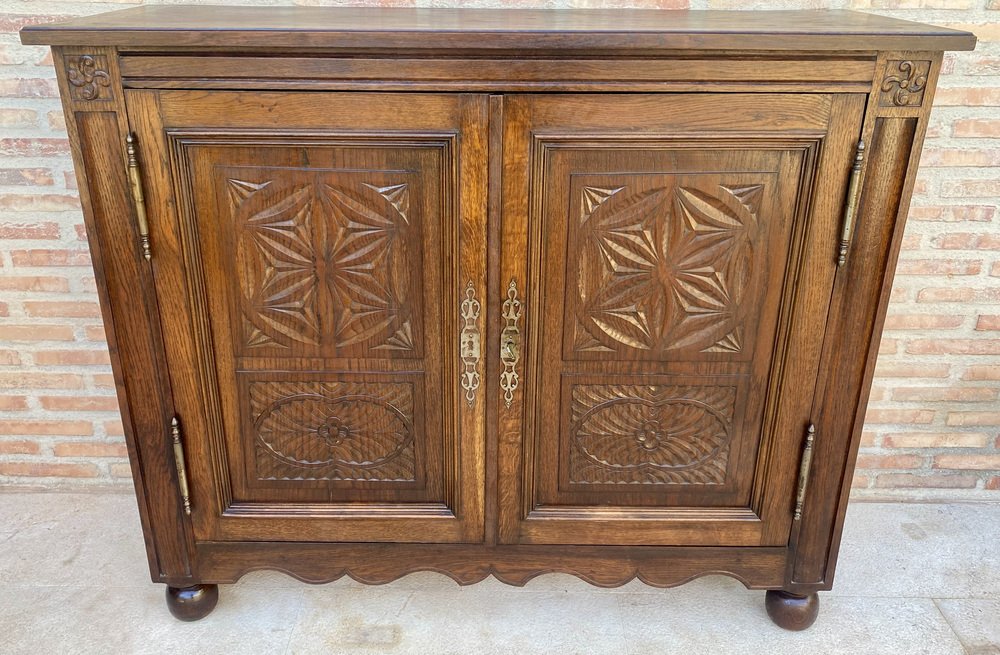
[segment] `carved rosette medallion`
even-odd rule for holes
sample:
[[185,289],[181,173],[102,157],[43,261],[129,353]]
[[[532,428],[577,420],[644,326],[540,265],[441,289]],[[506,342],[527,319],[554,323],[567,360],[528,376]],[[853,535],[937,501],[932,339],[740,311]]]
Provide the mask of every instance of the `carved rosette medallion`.
[[278,179],[253,182],[234,178],[227,179],[230,209],[237,224],[241,226],[237,247],[243,305],[244,348],[334,350],[338,353],[393,350],[397,355],[412,356],[416,346],[410,300],[415,296],[414,277],[419,274],[420,256],[409,248],[416,228],[410,225],[409,184],[378,186],[332,172],[285,173]]
[[250,407],[254,428],[257,477],[264,480],[318,480],[414,481],[417,477],[414,450],[412,385],[408,383],[302,382],[257,382],[250,384]]
[[102,89],[109,89],[111,85],[111,79],[108,71],[107,57],[101,55],[71,55],[64,58],[71,97],[76,100],[93,100],[100,99],[102,95]]
[[632,191],[626,185],[607,188],[583,187],[581,220],[579,224],[577,278],[578,310],[573,347],[577,353],[647,351],[655,357],[667,351],[738,352],[743,351],[743,303],[748,300],[758,219],[757,215],[764,188],[761,184],[740,186],[716,185],[713,189],[666,185]]
[[574,484],[720,484],[725,482],[733,424],[736,389],[728,386],[590,385],[574,385],[571,392],[571,415],[569,468],[570,482]]
[[931,64],[931,61],[922,61],[904,60],[887,62],[886,76],[880,88],[880,106],[919,107],[922,103]]

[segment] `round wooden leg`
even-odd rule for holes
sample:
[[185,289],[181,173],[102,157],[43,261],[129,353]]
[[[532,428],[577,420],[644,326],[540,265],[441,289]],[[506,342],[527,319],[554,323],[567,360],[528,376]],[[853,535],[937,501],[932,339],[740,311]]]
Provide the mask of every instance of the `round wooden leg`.
[[168,609],[175,618],[184,621],[195,621],[205,617],[214,609],[218,601],[218,586],[214,584],[204,584],[181,588],[168,586],[166,590],[166,598]]
[[804,630],[812,625],[817,618],[819,607],[819,601],[818,596],[815,592],[805,596],[797,595],[779,590],[770,590],[766,592],[765,605],[768,614],[774,623],[787,630],[796,631]]

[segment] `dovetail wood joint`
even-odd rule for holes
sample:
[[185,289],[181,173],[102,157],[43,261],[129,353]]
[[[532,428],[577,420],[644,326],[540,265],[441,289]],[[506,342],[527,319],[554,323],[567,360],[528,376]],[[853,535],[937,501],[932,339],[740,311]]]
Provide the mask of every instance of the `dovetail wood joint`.
[[804,502],[807,489],[811,465],[815,435],[815,426],[811,423],[808,427],[806,441],[801,458],[798,483],[796,495],[796,501],[793,519],[797,521],[801,519]]
[[466,401],[470,407],[474,404],[477,391],[480,385],[480,375],[478,368],[481,357],[481,335],[478,325],[478,321],[481,311],[481,304],[475,297],[475,288],[473,283],[470,279],[465,291],[465,297],[461,303],[460,311],[464,324],[460,337],[460,354],[463,365],[463,369],[461,377],[461,385],[465,392]]
[[519,377],[516,368],[520,358],[520,331],[518,325],[521,314],[522,303],[518,298],[518,291],[515,280],[513,278],[508,287],[507,296],[503,303],[501,313],[505,322],[500,341],[500,356],[504,369],[501,374],[500,383],[501,388],[504,392],[505,407],[510,408],[513,401],[513,395],[519,384]]
[[893,73],[885,77],[881,86],[880,106],[918,107],[921,105],[928,78],[931,62],[925,61],[902,60],[888,62],[887,71]]
[[66,58],[67,78],[70,85],[70,94],[74,99],[87,100],[95,100],[100,98],[102,94],[102,88],[111,88],[111,77],[106,70],[107,66],[106,58],[102,56],[88,55],[73,55]]
[[151,260],[151,249],[147,216],[143,192],[142,176],[137,157],[136,143],[134,134],[129,133],[126,138],[126,150],[128,162],[128,174],[132,198],[135,209],[142,252],[144,257],[147,261]]
[[191,505],[189,488],[187,478],[183,445],[181,437],[181,432],[178,420],[175,416],[171,422],[171,431],[173,447],[173,451],[178,479],[178,483],[184,507],[184,511],[186,515],[191,515]]
[[846,207],[844,214],[841,238],[838,251],[837,265],[842,266],[846,263],[856,211],[860,193],[860,179],[864,163],[865,149],[865,144],[863,140],[858,143],[850,176]]

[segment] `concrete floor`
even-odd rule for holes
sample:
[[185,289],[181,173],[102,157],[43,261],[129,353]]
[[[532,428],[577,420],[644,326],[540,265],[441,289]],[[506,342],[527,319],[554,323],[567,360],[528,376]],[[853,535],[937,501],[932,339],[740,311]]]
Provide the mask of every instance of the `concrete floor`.
[[763,610],[763,592],[750,592],[729,577],[711,576],[668,591],[634,582],[615,590],[595,589],[570,576],[544,575],[518,590],[490,579],[464,589],[437,573],[415,574],[383,587],[366,587],[346,579],[324,586],[310,586],[276,573],[259,572],[221,590],[220,606],[206,619],[190,625],[173,620],[164,606],[162,586],[149,583],[135,502],[125,494],[7,493],[0,493],[0,654],[130,653],[282,653],[563,654],[813,654],[1000,655],[1000,504],[853,504],[849,512],[835,591],[822,594],[819,621],[805,633],[788,633],[772,625]]

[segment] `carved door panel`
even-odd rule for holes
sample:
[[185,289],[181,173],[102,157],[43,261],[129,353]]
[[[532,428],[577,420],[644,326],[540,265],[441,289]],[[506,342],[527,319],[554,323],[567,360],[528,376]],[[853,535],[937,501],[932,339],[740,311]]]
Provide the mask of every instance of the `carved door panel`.
[[784,545],[789,538],[799,457],[807,427],[828,300],[836,267],[839,221],[853,151],[860,131],[863,97],[848,95],[515,96],[506,99],[504,110],[504,242],[502,278],[518,301],[500,351],[507,364],[503,388],[517,387],[500,402],[500,540],[509,543]]
[[483,415],[485,402],[478,387],[484,365],[476,343],[485,321],[480,303],[485,286],[486,99],[471,95],[429,95],[130,91],[128,102],[144,171],[159,308],[190,473],[195,537],[200,540],[395,541],[446,542],[481,540],[483,531]]

